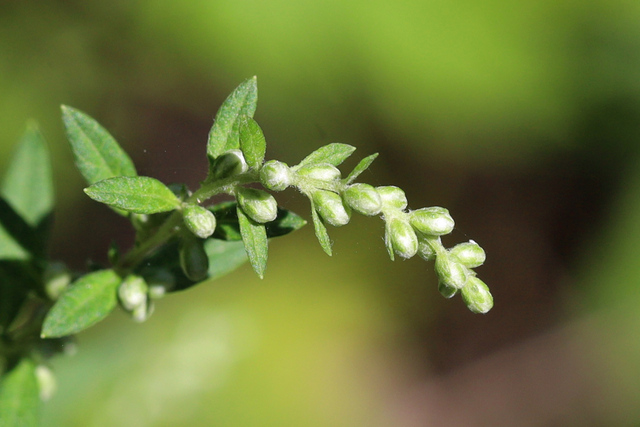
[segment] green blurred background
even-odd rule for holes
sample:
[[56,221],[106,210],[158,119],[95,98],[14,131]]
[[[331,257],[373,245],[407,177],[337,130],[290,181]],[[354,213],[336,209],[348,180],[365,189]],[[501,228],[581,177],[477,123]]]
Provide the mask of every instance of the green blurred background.
[[[227,277],[163,299],[148,323],[134,324],[121,312],[79,336],[78,354],[54,360],[59,391],[44,407],[45,426],[428,426],[638,425],[640,416],[640,156],[640,3],[632,0],[524,0],[517,2],[490,0],[215,1],[117,0],[109,2],[69,0],[0,1],[0,171],[30,118],[37,119],[53,153],[58,202],[52,256],[81,269],[87,256],[102,261],[110,241],[131,244],[127,223],[86,198],[63,134],[58,108],[63,102],[85,111],[107,127],[133,157],[141,174],[195,186],[206,172],[205,141],[217,107],[238,83],[257,74],[261,99],[256,116],[268,139],[268,156],[294,164],[315,148],[333,141],[358,146],[356,155],[382,154],[362,180],[377,185],[397,185],[405,189],[412,208],[435,205],[448,206],[458,225],[447,244],[474,239],[486,249],[489,261],[477,271],[492,289],[496,305],[488,315],[471,315],[458,298],[448,302],[438,295],[432,266],[419,260],[389,262],[384,247],[382,221],[356,216],[348,227],[330,230],[335,254],[328,259],[315,241],[311,227],[272,242],[266,279],[260,281],[246,266]],[[290,190],[278,195],[279,203],[309,217],[303,197]]]

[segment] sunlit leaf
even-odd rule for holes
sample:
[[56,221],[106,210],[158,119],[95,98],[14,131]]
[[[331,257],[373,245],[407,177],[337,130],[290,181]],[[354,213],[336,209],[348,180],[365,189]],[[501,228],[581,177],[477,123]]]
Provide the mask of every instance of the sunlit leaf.
[[130,212],[144,214],[151,214],[169,211],[178,208],[181,202],[171,190],[161,182],[153,178],[147,177],[115,177],[97,182],[84,190],[86,194],[94,200]]
[[378,156],[378,152],[373,154],[366,157],[361,160],[347,177],[344,181],[348,184],[352,183],[362,172],[366,171],[373,162]]
[[257,122],[250,117],[244,115],[240,117],[239,134],[240,147],[245,157],[246,162],[252,169],[259,169],[263,163],[266,151],[266,141],[263,133]]
[[355,151],[355,147],[347,144],[337,143],[331,143],[316,150],[303,159],[300,163],[291,169],[296,170],[308,165],[323,164],[330,164],[334,166],[338,166],[345,160]]
[[326,227],[324,223],[316,211],[314,202],[310,199],[311,203],[311,207],[312,219],[314,224],[314,228],[315,234],[323,250],[330,256],[332,255],[332,250],[331,243]]
[[8,427],[35,427],[40,425],[40,411],[41,403],[39,395],[39,388],[35,372],[36,366],[32,360],[24,358],[10,371],[4,374],[0,383],[0,425]]
[[46,316],[41,334],[42,338],[52,338],[64,336],[79,332],[93,325],[106,317],[115,307],[117,302],[116,290],[122,279],[112,270],[100,270],[83,276],[70,286],[60,297]]
[[255,222],[245,215],[239,206],[237,210],[241,235],[249,260],[254,270],[260,278],[263,278],[268,256],[268,241],[264,224],[260,224]]
[[254,76],[241,84],[228,96],[218,111],[208,137],[207,153],[210,158],[216,158],[228,150],[239,148],[239,119],[241,115],[253,117],[257,106],[257,78]]

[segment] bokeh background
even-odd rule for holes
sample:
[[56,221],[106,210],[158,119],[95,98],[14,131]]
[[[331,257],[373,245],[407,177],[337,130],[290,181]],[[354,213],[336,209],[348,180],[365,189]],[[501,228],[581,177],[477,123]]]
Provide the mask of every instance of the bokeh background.
[[[488,260],[477,272],[493,291],[496,307],[486,316],[470,314],[458,297],[447,301],[438,294],[432,266],[418,259],[390,262],[384,250],[382,221],[356,216],[348,227],[330,230],[335,254],[327,258],[315,240],[311,226],[271,244],[266,278],[260,281],[247,266],[224,278],[162,299],[148,323],[135,324],[120,311],[80,336],[77,355],[54,360],[59,390],[44,408],[45,426],[263,426],[346,427],[639,425],[640,414],[640,3],[633,0],[490,0],[214,1],[118,0],[107,2],[70,0],[0,1],[0,171],[30,118],[38,121],[53,153],[58,202],[52,256],[80,269],[87,257],[100,262],[111,240],[130,245],[131,235],[125,222],[85,197],[63,133],[58,106],[65,103],[90,113],[110,131],[133,157],[141,174],[195,186],[205,175],[204,149],[214,113],[229,92],[248,77],[258,75],[260,100],[256,116],[268,139],[268,156],[294,164],[315,148],[330,142],[345,142],[358,147],[355,157],[382,153],[362,179],[375,185],[397,185],[406,190],[411,207],[447,206],[458,223],[447,244],[475,239],[487,250]],[[289,190],[277,196],[280,203],[309,218],[308,205],[301,196]]]

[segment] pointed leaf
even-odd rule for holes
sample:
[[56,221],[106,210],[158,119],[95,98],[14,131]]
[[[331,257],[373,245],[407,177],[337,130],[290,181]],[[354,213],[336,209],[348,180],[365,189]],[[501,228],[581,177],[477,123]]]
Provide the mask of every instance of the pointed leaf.
[[114,177],[97,182],[84,190],[87,195],[94,200],[126,211],[141,214],[150,214],[169,211],[180,207],[181,202],[171,190],[161,182],[153,178],[147,177]]
[[254,270],[260,278],[264,278],[268,253],[268,241],[264,224],[258,224],[245,215],[239,206],[237,211],[240,229],[244,246],[250,262]]
[[68,138],[72,148],[77,166],[86,181],[90,184],[109,178],[119,176],[137,176],[136,170],[132,161],[107,130],[86,114],[76,109],[62,105],[62,114]]
[[80,278],[63,293],[46,316],[41,334],[42,338],[52,338],[65,336],[79,332],[93,325],[103,319],[115,308],[117,300],[116,291],[121,279],[114,271],[109,269],[90,273]]
[[4,374],[0,383],[0,425],[10,427],[16,426],[25,427],[37,427],[40,423],[40,411],[41,403],[39,395],[39,388],[36,376],[36,367],[33,361],[25,358],[20,361],[12,370]]
[[17,148],[6,172],[2,184],[1,192],[5,199],[28,224],[35,226],[52,211],[54,201],[52,176],[49,153],[44,141],[35,123],[30,123]]
[[314,224],[314,228],[316,236],[323,250],[330,256],[332,256],[332,251],[331,242],[325,225],[323,221],[318,214],[315,208],[315,205],[312,199],[310,199],[311,203],[311,207],[312,219]]
[[205,242],[205,250],[209,259],[209,270],[208,275],[210,280],[219,278],[231,272],[246,262],[248,260],[244,245],[241,241],[225,241],[217,239],[207,239]]
[[346,144],[338,143],[332,143],[321,147],[310,154],[297,165],[291,168],[297,170],[304,166],[326,163],[336,166],[340,165],[345,160],[355,151],[355,147]]
[[[217,222],[216,229],[212,237],[222,240],[229,241],[237,241],[242,239],[239,226],[236,202],[231,201],[217,204],[208,208],[215,215]],[[307,223],[303,218],[291,211],[279,207],[276,220],[263,224],[265,225],[268,239],[283,236],[299,229]]]
[[266,141],[263,133],[257,122],[252,118],[245,115],[240,116],[239,135],[240,147],[245,157],[247,164],[252,168],[258,170],[263,163],[266,151]]
[[347,177],[344,181],[348,184],[352,183],[360,174],[369,168],[369,167],[378,156],[378,152],[373,154],[366,157],[361,160]]
[[253,117],[257,106],[257,78],[254,76],[241,84],[227,97],[218,111],[214,120],[214,123],[209,134],[207,149],[207,153],[210,158],[216,158],[225,152],[230,150],[239,148],[239,119],[240,115],[245,115],[249,117]]

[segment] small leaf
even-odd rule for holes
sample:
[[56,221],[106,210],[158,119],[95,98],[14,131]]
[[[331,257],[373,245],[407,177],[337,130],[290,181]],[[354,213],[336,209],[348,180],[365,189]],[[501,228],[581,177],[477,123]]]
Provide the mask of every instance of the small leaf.
[[257,122],[252,118],[245,115],[240,116],[239,134],[240,148],[244,154],[247,164],[252,168],[258,170],[262,165],[266,151],[266,141],[263,133]]
[[331,243],[326,227],[323,222],[316,210],[314,203],[312,199],[310,199],[311,203],[311,207],[312,219],[314,224],[314,228],[316,236],[323,250],[330,256],[332,255]]
[[142,214],[151,214],[169,211],[180,207],[181,202],[171,190],[161,182],[153,178],[147,177],[114,177],[97,182],[84,190],[87,195],[94,200],[130,212]]
[[42,338],[56,338],[76,333],[88,328],[106,317],[114,308],[117,302],[116,290],[122,279],[112,270],[100,270],[87,274],[79,279],[64,292],[46,316],[41,334]]
[[239,139],[239,119],[240,115],[245,115],[249,117],[253,117],[257,106],[257,78],[254,76],[241,84],[227,97],[218,111],[214,120],[214,123],[209,134],[207,149],[207,153],[209,157],[214,159],[227,151],[240,148]]
[[1,192],[5,199],[28,224],[35,227],[45,217],[51,212],[54,204],[53,183],[49,153],[45,143],[35,123],[30,123],[17,148],[6,172],[2,184]]
[[72,147],[77,167],[89,185],[108,178],[119,176],[137,176],[136,169],[131,159],[122,149],[110,133],[88,115],[71,107],[62,105],[62,114],[68,138]]
[[264,224],[258,224],[245,215],[241,208],[238,207],[237,211],[240,229],[244,246],[250,262],[254,270],[260,278],[264,278],[268,253],[268,243],[266,231]]
[[362,159],[347,177],[344,181],[348,184],[352,183],[360,174],[369,168],[369,167],[378,156],[378,152],[368,156]]
[[[215,216],[217,220],[217,226],[212,238],[228,241],[238,241],[242,239],[239,226],[237,211],[237,203],[232,201],[217,204],[208,208]],[[291,211],[278,207],[276,219],[265,224],[268,239],[283,236],[301,228],[308,222],[303,218]]]
[[355,151],[355,147],[346,144],[338,143],[332,143],[321,147],[310,154],[297,165],[291,168],[297,170],[304,166],[318,164],[327,163],[336,166],[340,165],[345,160]]
[[216,279],[225,275],[231,272],[246,262],[248,260],[244,245],[241,241],[226,241],[215,239],[207,239],[205,242],[205,250],[209,259],[209,269],[208,273],[209,279]]
[[10,372],[5,372],[0,383],[0,425],[8,427],[18,426],[23,427],[37,427],[40,423],[40,411],[41,403],[39,395],[39,388],[36,376],[36,366],[32,360],[24,358]]

